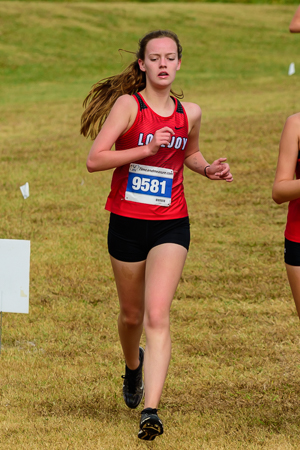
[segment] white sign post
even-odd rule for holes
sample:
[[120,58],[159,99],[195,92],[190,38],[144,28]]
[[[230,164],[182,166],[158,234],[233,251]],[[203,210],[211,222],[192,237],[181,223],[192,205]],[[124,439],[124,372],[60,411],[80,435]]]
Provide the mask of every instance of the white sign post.
[[2,312],[17,313],[29,313],[29,283],[30,261],[30,241],[24,240],[20,240],[0,239],[0,310],[1,314],[0,329],[0,353],[1,351]]

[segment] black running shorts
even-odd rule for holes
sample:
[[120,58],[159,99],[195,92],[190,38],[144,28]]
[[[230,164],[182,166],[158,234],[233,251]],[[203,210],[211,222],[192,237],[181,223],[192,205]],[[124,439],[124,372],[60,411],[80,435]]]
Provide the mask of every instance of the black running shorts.
[[286,264],[294,266],[300,266],[300,243],[294,242],[287,239],[285,239],[284,259]]
[[111,256],[118,260],[128,262],[135,262],[144,261],[152,248],[158,245],[166,243],[174,243],[183,246],[188,250],[190,241],[190,226],[188,217],[178,219],[164,220],[148,220],[129,218],[121,216],[111,213],[108,234],[108,249]]

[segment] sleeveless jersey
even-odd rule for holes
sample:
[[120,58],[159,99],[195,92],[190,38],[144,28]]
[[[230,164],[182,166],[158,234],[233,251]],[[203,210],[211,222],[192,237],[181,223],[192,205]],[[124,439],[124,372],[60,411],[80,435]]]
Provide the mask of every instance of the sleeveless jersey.
[[166,146],[161,146],[156,154],[123,166],[117,167],[114,171],[111,184],[111,191],[108,197],[105,208],[113,213],[126,217],[151,220],[162,220],[182,218],[188,216],[188,212],[183,187],[183,171],[185,154],[188,138],[188,120],[184,108],[176,98],[171,97],[174,102],[174,113],[168,117],[159,116],[150,108],[141,95],[138,93],[133,95],[138,105],[138,112],[134,123],[128,131],[118,138],[115,145],[116,152],[149,144],[156,131],[166,126],[174,130],[175,134],[171,138],[170,144]]
[[[300,198],[298,198],[289,202],[288,214],[287,217],[287,223],[285,231],[285,237],[291,241],[300,243]],[[296,167],[296,179],[300,179],[300,150],[298,153],[298,159]]]

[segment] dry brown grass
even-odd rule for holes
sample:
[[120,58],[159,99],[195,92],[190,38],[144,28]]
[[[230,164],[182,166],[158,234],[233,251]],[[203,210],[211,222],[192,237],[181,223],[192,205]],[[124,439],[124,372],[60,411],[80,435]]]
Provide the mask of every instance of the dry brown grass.
[[[299,448],[299,404],[300,388],[299,325],[283,266],[283,234],[287,207],[272,204],[271,189],[275,171],[279,138],[286,116],[300,109],[298,75],[287,78],[288,64],[294,59],[297,67],[298,39],[287,34],[286,23],[294,8],[281,6],[213,5],[178,5],[172,16],[172,5],[124,5],[120,8],[105,4],[68,5],[0,3],[4,30],[0,49],[10,54],[2,81],[0,133],[1,238],[31,239],[31,265],[30,315],[3,314],[3,350],[0,358],[0,448],[5,450],[64,449],[112,450],[158,448],[165,450],[176,449],[231,450],[244,449],[287,450]],[[121,388],[124,365],[116,328],[118,310],[117,297],[106,248],[107,213],[103,208],[109,189],[111,172],[89,175],[84,166],[90,144],[78,135],[82,99],[93,82],[97,81],[99,67],[92,64],[96,36],[105,42],[102,73],[119,70],[119,61],[110,55],[124,42],[125,48],[132,48],[145,25],[143,21],[146,7],[149,13],[149,29],[165,23],[178,32],[185,44],[186,57],[179,80],[183,85],[186,99],[199,103],[204,111],[200,145],[208,161],[225,154],[228,158],[235,178],[234,184],[213,183],[189,171],[185,171],[185,188],[189,206],[192,230],[192,243],[187,262],[172,308],[173,356],[160,408],[166,431],[165,435],[149,444],[137,440],[139,411],[128,411],[122,401]],[[39,53],[40,68],[18,65],[27,38],[27,59]],[[49,46],[59,78],[49,81],[44,54]],[[54,31],[57,22],[64,31],[65,60],[60,52]],[[25,202],[18,188],[28,180],[31,196]],[[76,59],[75,38],[80,31],[84,50]],[[101,38],[96,28],[97,18],[107,24],[107,29]],[[203,39],[195,40],[200,28]],[[47,23],[43,33],[38,25]],[[85,32],[78,30],[82,21]],[[190,42],[195,42],[193,54]]]

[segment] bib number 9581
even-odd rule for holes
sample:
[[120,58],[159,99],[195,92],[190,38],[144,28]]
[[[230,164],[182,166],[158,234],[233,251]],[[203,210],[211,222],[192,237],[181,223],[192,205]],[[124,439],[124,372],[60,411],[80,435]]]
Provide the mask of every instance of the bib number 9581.
[[169,206],[171,203],[172,188],[174,172],[170,169],[149,166],[134,164],[130,164],[128,180],[125,197],[126,200],[142,203],[163,206]]
[[140,190],[144,192],[150,191],[152,193],[158,193],[164,195],[166,191],[166,180],[160,181],[158,179],[142,178],[138,176],[134,176],[132,180],[132,189],[136,191]]

